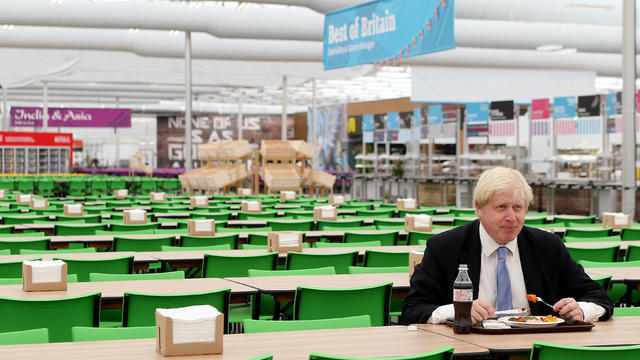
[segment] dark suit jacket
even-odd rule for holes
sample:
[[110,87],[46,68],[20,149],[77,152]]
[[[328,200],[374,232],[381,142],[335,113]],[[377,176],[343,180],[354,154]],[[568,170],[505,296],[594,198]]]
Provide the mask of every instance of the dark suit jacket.
[[[474,289],[474,300],[478,297],[481,260],[481,245],[479,233],[479,219],[470,223],[439,234],[429,239],[422,262],[417,265],[410,281],[411,288],[408,296],[403,304],[401,322],[405,324],[418,323],[425,323],[437,307],[452,303],[453,291],[453,284],[457,275],[459,264],[467,264]],[[590,279],[582,267],[573,260],[558,236],[546,231],[524,226],[518,236],[518,249],[527,293],[536,294],[552,305],[564,297],[572,297],[579,301],[585,301],[595,303],[605,308],[606,312],[599,320],[606,320],[612,315],[613,306],[602,286]],[[552,313],[551,309],[540,303],[529,303],[532,314],[543,315]]]

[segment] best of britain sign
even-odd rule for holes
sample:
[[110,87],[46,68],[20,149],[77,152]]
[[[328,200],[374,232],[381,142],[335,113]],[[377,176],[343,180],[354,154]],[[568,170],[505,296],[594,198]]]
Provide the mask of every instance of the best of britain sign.
[[[127,128],[131,127],[131,109],[80,108],[48,108],[48,113],[49,117],[48,124],[49,127],[123,127]],[[11,118],[10,123],[11,126],[43,127],[43,109],[39,107],[11,107],[10,114]]]
[[368,63],[379,65],[396,65],[403,58],[455,48],[454,33],[454,0],[428,0],[414,1],[392,0],[379,0],[325,14],[324,31],[323,61],[325,70]]

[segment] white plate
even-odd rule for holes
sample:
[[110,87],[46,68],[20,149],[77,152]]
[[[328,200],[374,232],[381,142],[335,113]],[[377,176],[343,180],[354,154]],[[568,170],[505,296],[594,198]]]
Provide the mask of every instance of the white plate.
[[[559,324],[564,322],[564,319],[558,317],[556,322],[545,322],[537,323],[512,321],[508,320],[513,316],[506,317],[502,317],[497,320],[513,327],[523,327],[536,328],[553,327]],[[544,316],[537,316],[543,320]]]
[[516,309],[498,311],[495,311],[494,316],[498,318],[505,317],[519,316],[523,316],[530,315],[530,309],[528,308],[520,308]]

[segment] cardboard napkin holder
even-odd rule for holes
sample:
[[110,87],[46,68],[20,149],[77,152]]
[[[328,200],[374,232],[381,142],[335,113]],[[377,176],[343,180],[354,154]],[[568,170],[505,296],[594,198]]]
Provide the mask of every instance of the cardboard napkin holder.
[[[82,217],[84,214],[84,205],[82,204],[64,204],[63,211],[64,216],[75,216]],[[79,207],[80,211],[75,211],[75,209],[78,209]]]
[[346,203],[344,196],[340,195],[330,195],[328,201],[328,203],[333,205],[337,207]]
[[115,190],[114,191],[114,195],[115,199],[120,200],[122,200],[128,197],[129,193],[127,189],[117,189]]
[[129,211],[125,210],[123,214],[123,223],[129,225],[129,224],[133,225],[138,224],[147,224],[147,212],[144,210],[139,210],[143,212],[143,216],[142,219],[140,219],[132,218],[132,214],[130,210]]
[[31,203],[32,195],[28,194],[21,194],[16,197],[16,203],[21,204],[29,204]]
[[[333,212],[332,216],[325,216],[327,215],[325,212],[323,215],[323,210],[319,207],[315,207],[314,210],[314,219],[315,221],[320,220],[337,221],[337,209],[335,208],[334,207]],[[324,212],[328,210],[324,209],[325,210]]]
[[197,207],[208,207],[209,205],[209,198],[206,196],[192,196],[190,199],[190,205],[192,208]]
[[31,198],[29,205],[30,209],[41,209],[39,210],[47,209],[48,207],[48,201],[45,199]]
[[398,199],[397,201],[397,205],[396,205],[398,210],[417,210],[418,208],[417,204],[417,200],[413,199]]
[[423,259],[424,253],[425,252],[417,252],[413,250],[409,252],[409,276],[411,277],[415,270],[416,265],[421,263]]
[[[296,198],[296,192],[294,191],[281,191],[280,194],[280,202],[283,203],[289,200],[295,200]],[[293,193],[293,196],[290,195]]]
[[149,194],[151,203],[152,202],[165,202],[166,200],[166,193],[164,192],[150,192]]
[[[303,240],[302,233],[295,231],[288,232],[282,231],[284,232],[268,232],[268,252],[274,252],[283,253],[285,254],[290,251],[295,252],[302,252],[303,250],[302,244]],[[290,234],[295,234],[298,236],[298,240],[296,246],[281,246],[280,241],[281,236],[292,235]]]
[[237,193],[237,195],[241,196],[243,198],[247,197],[252,195],[252,190],[247,188],[238,188]]
[[156,351],[164,356],[195,355],[220,354],[223,352],[223,345],[224,315],[220,314],[215,320],[216,321],[215,340],[212,342],[201,342],[181,343],[175,344],[173,341],[173,322],[171,318],[162,315],[156,311]]
[[416,220],[415,216],[405,216],[405,230],[408,231],[430,232],[432,231],[432,221],[433,219],[431,218],[428,226],[426,226],[420,225],[416,226]]
[[[188,235],[195,236],[211,236],[215,235],[215,220],[211,219],[198,220],[190,219],[187,224],[187,231]],[[211,223],[211,229],[209,230],[204,230],[198,229],[197,223],[201,221],[210,221]]]
[[32,266],[26,265],[23,261],[22,270],[22,279],[23,291],[29,292],[36,291],[67,291],[67,265],[65,262],[61,267],[61,277],[59,282],[33,282],[33,270]]
[[603,228],[607,228],[611,227],[615,230],[619,230],[623,227],[631,227],[631,218],[628,214],[620,213],[614,213],[604,212],[602,218]]
[[251,203],[244,201],[241,204],[241,210],[242,212],[253,213],[261,213],[262,211],[262,204],[259,202],[257,202],[257,208],[250,208]]

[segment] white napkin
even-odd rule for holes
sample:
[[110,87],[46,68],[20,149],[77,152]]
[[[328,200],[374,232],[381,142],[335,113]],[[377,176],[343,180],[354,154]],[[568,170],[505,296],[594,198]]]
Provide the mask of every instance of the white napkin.
[[64,264],[63,260],[55,260],[51,261],[24,261],[24,264],[32,268],[32,283],[47,283],[58,282],[62,281],[61,275],[61,269]]
[[82,212],[82,204],[64,204],[64,208],[68,214],[81,214]]
[[295,200],[296,198],[296,193],[293,191],[281,191],[281,194],[284,195],[284,199],[287,200]]
[[141,209],[133,209],[129,210],[125,211],[129,214],[129,220],[134,221],[144,221],[146,216],[146,211]]
[[128,190],[126,189],[120,189],[116,190],[116,195],[119,197],[124,197],[128,196]]
[[33,207],[36,208],[46,208],[47,206],[47,200],[45,199],[33,199]]
[[510,329],[511,327],[503,322],[496,320],[484,320],[482,324],[484,328],[489,329]]
[[214,221],[209,219],[203,219],[199,220],[193,220],[195,225],[194,227],[196,232],[209,232],[213,231],[213,227]]
[[345,203],[345,200],[343,195],[334,195],[333,198],[333,203],[337,205],[340,205]]
[[625,225],[629,224],[629,214],[619,213],[614,216],[614,225]]
[[246,209],[249,211],[258,211],[260,208],[259,204],[260,205],[258,201],[244,201],[243,199],[242,203],[246,204]]
[[163,192],[151,192],[150,195],[151,200],[156,201],[161,201],[165,200],[166,194]]
[[278,238],[279,243],[279,247],[297,247],[299,243],[300,233],[298,232],[292,232],[290,233],[279,233]]
[[239,191],[238,190],[240,196],[247,196],[251,195],[251,190],[249,189],[244,188],[240,188]]
[[432,313],[431,317],[428,319],[428,323],[435,324],[446,323],[448,320],[451,321],[454,319],[455,312],[453,304],[448,304],[439,307],[435,309]]
[[33,197],[29,194],[25,195],[20,195],[18,196],[19,202],[23,203],[27,203],[31,201],[31,197]]
[[414,226],[417,227],[430,227],[432,224],[432,220],[431,216],[424,214],[419,214],[415,215],[411,214],[406,216],[412,216],[414,219]]
[[217,309],[209,305],[198,305],[186,307],[168,309],[160,308],[155,309],[161,315],[172,319],[173,329],[173,344],[203,342],[214,342],[216,331],[216,318],[223,315]]
[[191,198],[194,199],[194,204],[197,206],[207,206],[208,204],[208,197],[206,196],[195,196]]
[[316,207],[316,208],[320,209],[321,214],[321,218],[331,218],[336,217],[336,208],[333,206],[328,205],[324,206]]

